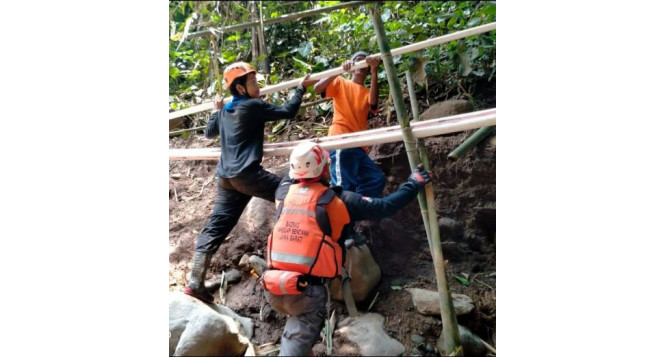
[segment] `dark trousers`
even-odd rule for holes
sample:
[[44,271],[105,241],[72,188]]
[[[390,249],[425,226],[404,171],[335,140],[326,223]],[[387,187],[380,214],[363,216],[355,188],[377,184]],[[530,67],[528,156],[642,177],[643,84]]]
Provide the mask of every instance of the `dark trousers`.
[[275,192],[280,182],[281,178],[261,168],[244,171],[235,178],[227,178],[217,177],[217,193],[212,213],[208,222],[198,239],[196,246],[196,251],[203,252],[216,252],[225,239],[237,223],[244,209],[252,197],[258,197],[273,202],[275,201]]
[[263,292],[268,303],[277,311],[281,313],[290,315],[287,320],[281,339],[280,351],[279,356],[307,356],[320,336],[320,333],[325,323],[326,315],[327,292],[325,286],[321,285],[311,285],[304,290],[301,295],[274,295],[267,291]]

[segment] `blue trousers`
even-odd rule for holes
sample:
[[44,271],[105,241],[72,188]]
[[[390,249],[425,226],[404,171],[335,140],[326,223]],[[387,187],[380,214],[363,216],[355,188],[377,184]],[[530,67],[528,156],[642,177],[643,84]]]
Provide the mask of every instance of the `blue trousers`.
[[381,197],[385,183],[385,179],[382,172],[362,148],[351,148],[330,151],[331,167],[331,177],[332,185],[343,187],[344,190],[352,191],[367,197]]

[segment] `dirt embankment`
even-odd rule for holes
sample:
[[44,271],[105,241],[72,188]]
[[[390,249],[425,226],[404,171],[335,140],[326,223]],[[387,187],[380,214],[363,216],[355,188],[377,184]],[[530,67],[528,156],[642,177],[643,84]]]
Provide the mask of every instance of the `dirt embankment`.
[[[495,137],[487,138],[457,162],[450,161],[445,157],[474,131],[468,131],[451,135],[432,137],[425,140],[434,179],[435,197],[441,229],[441,238],[451,292],[467,295],[473,299],[476,309],[468,315],[458,317],[458,321],[490,344],[495,346],[496,299],[496,257],[495,253],[496,241],[496,158]],[[433,348],[441,330],[440,317],[419,315],[414,309],[407,287],[413,287],[436,290],[436,277],[419,207],[416,200],[395,215],[377,222],[363,222],[357,227],[368,239],[370,248],[382,271],[381,283],[358,308],[364,312],[378,294],[370,311],[385,315],[385,328],[388,333],[406,346],[406,354],[434,355]],[[216,161],[185,161],[170,163],[169,215],[170,273],[170,290],[183,291],[196,240],[207,220],[212,208],[216,188],[214,176]],[[256,324],[253,342],[257,346],[278,341],[285,322],[284,315],[268,314],[261,297],[261,289],[250,274],[241,272],[241,280],[228,288],[226,305],[242,315],[252,318]],[[212,260],[210,278],[218,276],[221,270],[238,269],[237,265],[243,253],[263,255],[270,228],[269,222],[250,236],[239,230],[234,230]],[[392,143],[372,147],[370,153],[388,178],[385,193],[393,192],[407,177],[410,171],[403,143]],[[170,148],[216,146],[218,141],[203,138],[199,135],[193,135],[187,139],[171,138]],[[286,157],[266,158],[263,164],[268,169],[284,162]],[[343,303],[334,302],[332,307],[340,319],[348,315]],[[425,337],[426,343],[415,343],[412,339],[413,334]],[[320,343],[315,349],[317,354],[325,350]],[[261,310],[265,318],[261,322]],[[470,283],[465,286],[462,279]]]

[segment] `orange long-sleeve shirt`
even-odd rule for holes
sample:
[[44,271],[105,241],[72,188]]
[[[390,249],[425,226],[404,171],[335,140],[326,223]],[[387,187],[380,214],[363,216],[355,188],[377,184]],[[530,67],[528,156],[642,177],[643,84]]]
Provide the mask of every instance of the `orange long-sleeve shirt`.
[[325,96],[333,99],[334,114],[332,123],[328,132],[328,136],[332,136],[347,133],[362,131],[367,130],[367,120],[370,109],[370,105],[369,100],[370,90],[364,86],[338,76],[325,88]]

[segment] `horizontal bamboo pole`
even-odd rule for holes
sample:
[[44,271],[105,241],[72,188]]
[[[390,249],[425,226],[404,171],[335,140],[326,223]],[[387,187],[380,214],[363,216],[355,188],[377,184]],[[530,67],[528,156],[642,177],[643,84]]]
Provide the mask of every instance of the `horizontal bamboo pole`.
[[[169,133],[169,137],[176,136],[186,132],[191,132],[195,131],[204,130],[206,126],[198,126],[200,127],[196,127],[179,130],[171,131]],[[324,98],[311,102],[309,102],[302,104],[300,108],[305,108],[333,100],[330,98]]]
[[[287,14],[275,18],[265,19],[263,21],[263,25],[266,26],[289,21],[301,18],[308,17],[319,14],[344,8],[359,6],[369,3],[371,1],[352,1],[321,8],[317,9],[313,9],[295,13]],[[233,31],[237,31],[260,26],[260,20],[256,21],[233,25],[227,26],[223,28],[211,28],[208,30],[192,33],[187,36],[185,40],[204,36],[210,34],[226,33]]]
[[[491,23],[445,35],[395,49],[391,51],[393,56],[399,55],[420,50],[425,48],[444,43],[496,29],[496,22]],[[169,120],[183,116],[212,109],[212,102],[208,102],[189,108],[169,113]],[[301,82],[302,78],[298,78],[274,85],[261,88],[260,95],[266,95],[281,90],[297,86]],[[322,79],[331,76],[341,74],[345,72],[341,66],[325,71],[311,74],[310,79]],[[365,60],[354,63],[351,67],[351,71],[368,66]],[[375,54],[380,56],[380,53]]]
[[[347,134],[314,139],[305,139],[297,141],[271,144],[264,144],[264,157],[277,156],[288,156],[293,149],[299,143],[313,140],[319,143],[325,150],[332,150],[365,146],[399,141],[403,139],[401,126],[398,125],[386,128],[382,128]],[[411,128],[415,138],[421,138],[474,129],[486,126],[496,125],[496,108],[486,110],[411,123]],[[220,156],[220,148],[175,149],[169,149],[169,160],[218,160]]]

